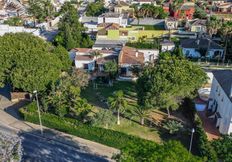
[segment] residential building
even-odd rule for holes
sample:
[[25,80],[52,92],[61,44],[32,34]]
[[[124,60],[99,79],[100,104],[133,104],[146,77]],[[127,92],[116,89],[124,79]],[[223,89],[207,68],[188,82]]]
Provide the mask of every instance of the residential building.
[[159,50],[155,49],[138,49],[130,47],[124,46],[120,52],[119,55],[118,60],[118,64],[120,68],[119,71],[119,78],[122,79],[130,79],[136,78],[136,76],[133,72],[133,68],[136,67],[136,68],[140,68],[147,62],[152,62],[156,59],[158,58]]
[[128,14],[112,13],[105,13],[101,15],[98,18],[98,24],[106,24],[104,23],[108,24],[110,23],[117,24],[122,27],[126,27],[128,24]]
[[191,2],[186,2],[182,4],[176,11],[172,11],[172,15],[174,18],[181,19],[192,19],[193,17],[193,15],[195,11],[195,3]]
[[189,30],[192,32],[203,33],[207,33],[207,29],[206,24],[207,20],[197,20],[193,21],[193,22],[189,24]]
[[164,40],[160,43],[161,47],[161,50],[162,52],[167,51],[173,51],[175,49],[175,45],[172,41],[168,40]]
[[213,81],[211,87],[210,97],[209,100],[207,110],[208,108],[208,114],[209,118],[213,118],[215,121],[215,126],[220,130],[218,131],[222,134],[228,134],[232,133],[232,71],[230,70],[216,70],[218,71],[213,71],[213,76],[214,74]]
[[174,30],[178,29],[178,20],[174,18],[169,18],[165,19],[165,29],[168,30]]
[[216,5],[216,11],[222,13],[232,13],[232,3],[230,2],[226,3],[220,3]]
[[156,1],[152,0],[134,0],[130,3],[135,4],[139,4],[140,6],[144,4],[149,4],[152,5],[150,4],[156,5]]
[[97,40],[112,40],[125,41],[129,41],[134,42],[132,41],[137,41],[140,39],[148,39],[146,40],[152,39],[155,37],[160,37],[163,35],[168,33],[168,31],[166,30],[144,30],[146,29],[142,26],[135,26],[125,27],[121,27],[117,24],[113,23],[106,23],[102,24],[99,24],[98,27]]
[[181,49],[182,47],[183,53],[186,57],[195,58],[207,57],[208,58],[222,58],[224,54],[224,49],[222,46],[211,40],[206,38],[197,38],[195,39],[185,39],[181,41],[180,45]]
[[124,13],[128,13],[133,14],[134,9],[130,7],[131,6],[127,3],[123,1],[118,1],[116,5],[114,7],[114,12],[117,13],[121,14]]
[[[75,65],[75,67],[79,69],[83,69],[90,72],[93,71],[97,70],[101,72],[105,71],[104,70],[104,65],[107,61],[112,60],[117,60],[118,54],[117,52],[110,50],[96,50],[89,48],[76,48],[70,51],[70,55],[71,59],[74,59]],[[100,54],[98,57],[94,56],[93,55],[94,52],[98,52]]]

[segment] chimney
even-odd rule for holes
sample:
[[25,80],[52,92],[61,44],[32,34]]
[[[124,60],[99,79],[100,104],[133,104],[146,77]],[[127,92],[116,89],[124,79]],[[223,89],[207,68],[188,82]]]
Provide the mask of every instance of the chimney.
[[138,57],[138,51],[136,51],[135,56]]
[[200,42],[200,41],[198,38],[196,42],[197,44],[198,46]]

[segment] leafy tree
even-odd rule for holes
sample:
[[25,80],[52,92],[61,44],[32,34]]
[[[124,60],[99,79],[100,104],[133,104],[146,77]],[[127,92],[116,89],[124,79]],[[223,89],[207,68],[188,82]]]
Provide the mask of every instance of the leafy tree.
[[226,135],[221,138],[213,141],[212,144],[213,147],[217,154],[219,159],[225,161],[223,162],[228,162],[232,161],[232,138],[231,134],[230,136],[228,135]]
[[198,7],[195,8],[194,16],[193,14],[194,18],[205,19],[207,18],[207,13],[205,12],[206,11]]
[[147,17],[158,18],[163,19],[167,17],[168,16],[167,12],[166,14],[162,7],[158,7],[153,5],[147,4],[143,4],[139,9],[137,12],[138,12],[139,17],[143,17],[143,18]]
[[[62,117],[68,114],[69,115],[75,118],[79,117],[83,117],[85,115],[90,111],[92,107],[88,104],[86,100],[81,98],[80,96],[81,88],[87,85],[87,81],[83,81],[82,79],[86,79],[83,73],[79,71],[74,71],[70,74],[72,75],[67,74],[63,75],[60,79],[58,83],[53,89],[50,94],[47,98],[47,104],[51,112],[57,115]],[[82,77],[84,78],[79,78]]]
[[104,3],[101,1],[96,1],[98,2],[88,4],[86,11],[86,16],[98,16],[105,12],[106,10],[105,6],[104,8]]
[[65,71],[69,70],[71,66],[71,62],[72,63],[69,57],[69,54],[67,50],[61,46],[59,46],[53,50],[53,53],[59,58],[62,63],[62,70]]
[[120,125],[120,112],[122,113],[126,107],[127,105],[127,101],[125,100],[123,91],[119,90],[119,91],[114,92],[113,96],[108,98],[108,103],[109,101],[110,108],[117,111],[117,124]]
[[1,66],[0,71],[0,82],[2,86],[6,83],[11,83],[13,90],[15,89],[29,92],[33,92],[35,90],[40,91],[44,91],[53,83],[58,79],[61,72],[62,67],[62,63],[60,59],[53,53],[54,47],[49,44],[43,40],[28,33],[15,33],[17,34],[9,33],[11,34],[6,34],[0,38],[0,62]]
[[112,79],[114,79],[116,77],[118,69],[118,65],[116,61],[114,59],[113,61],[109,61],[104,64],[104,71],[109,74],[109,80],[110,86],[112,83]]
[[50,0],[30,0],[29,2],[29,6],[27,10],[28,10],[29,14],[30,14],[36,19],[40,22],[42,22],[46,20],[48,17],[49,19],[54,17],[56,12],[55,13],[55,9],[53,5]]
[[145,66],[143,71],[139,77],[137,83],[138,105],[144,106],[152,108],[166,108],[169,116],[170,116],[169,109],[177,109],[183,98],[193,96],[193,92],[197,89],[201,87],[206,80],[206,75],[204,71],[198,66],[187,60],[181,56],[172,55],[168,52],[160,53],[160,57],[156,64],[149,64]]
[[11,26],[23,26],[24,22],[23,21],[20,17],[11,17],[4,21],[4,24],[7,24]]
[[92,41],[87,34],[84,33],[85,29],[81,23],[80,24],[79,19],[77,13],[77,12],[74,6],[69,3],[71,2],[67,2],[62,6],[61,11],[63,15],[58,25],[59,31],[60,31],[58,35],[55,37],[54,42],[55,45],[61,45],[67,49],[68,50],[79,47],[91,47],[93,43]]
[[115,158],[119,161],[126,162],[177,162],[203,162],[203,160],[189,153],[179,142],[175,141],[170,141],[166,142],[162,145],[159,145],[155,143],[149,141],[147,142],[135,143],[131,143],[125,147],[121,149],[121,153]]

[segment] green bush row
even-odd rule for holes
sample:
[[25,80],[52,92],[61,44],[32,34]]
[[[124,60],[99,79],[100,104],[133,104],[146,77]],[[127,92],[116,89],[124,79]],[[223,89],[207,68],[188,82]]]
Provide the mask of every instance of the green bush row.
[[[42,122],[44,126],[55,129],[56,130],[70,134],[86,139],[93,141],[112,147],[120,149],[126,146],[131,142],[135,143],[146,142],[147,140],[134,136],[111,130],[92,126],[78,122],[77,120],[69,118],[55,116],[55,115],[47,113],[42,113],[41,116]],[[39,123],[38,115],[36,111],[36,103],[32,103],[30,104],[24,108],[20,109],[20,113],[21,115],[26,121],[37,124]]]

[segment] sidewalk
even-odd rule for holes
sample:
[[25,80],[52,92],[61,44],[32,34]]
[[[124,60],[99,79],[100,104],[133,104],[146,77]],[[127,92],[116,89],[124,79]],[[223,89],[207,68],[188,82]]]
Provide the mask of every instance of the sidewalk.
[[[33,134],[42,138],[46,138],[48,140],[53,140],[57,142],[59,142],[63,144],[75,147],[77,144],[84,151],[93,153],[95,155],[103,156],[107,158],[110,161],[114,161],[110,159],[114,154],[119,153],[119,150],[118,150],[114,148],[110,147],[91,141],[84,139],[71,135],[61,132],[45,127],[43,127],[44,131],[43,135],[40,134],[40,126],[38,125],[27,122],[21,121],[14,117],[16,115],[17,117],[17,112],[12,112],[12,110],[17,111],[19,107],[16,106],[23,106],[18,103],[16,104],[12,104],[5,108],[1,107],[0,108],[0,123],[2,123],[16,130],[20,133],[20,132],[24,132],[28,133]],[[11,109],[11,115],[9,114],[5,111],[10,107]],[[12,116],[13,113],[14,116]]]

